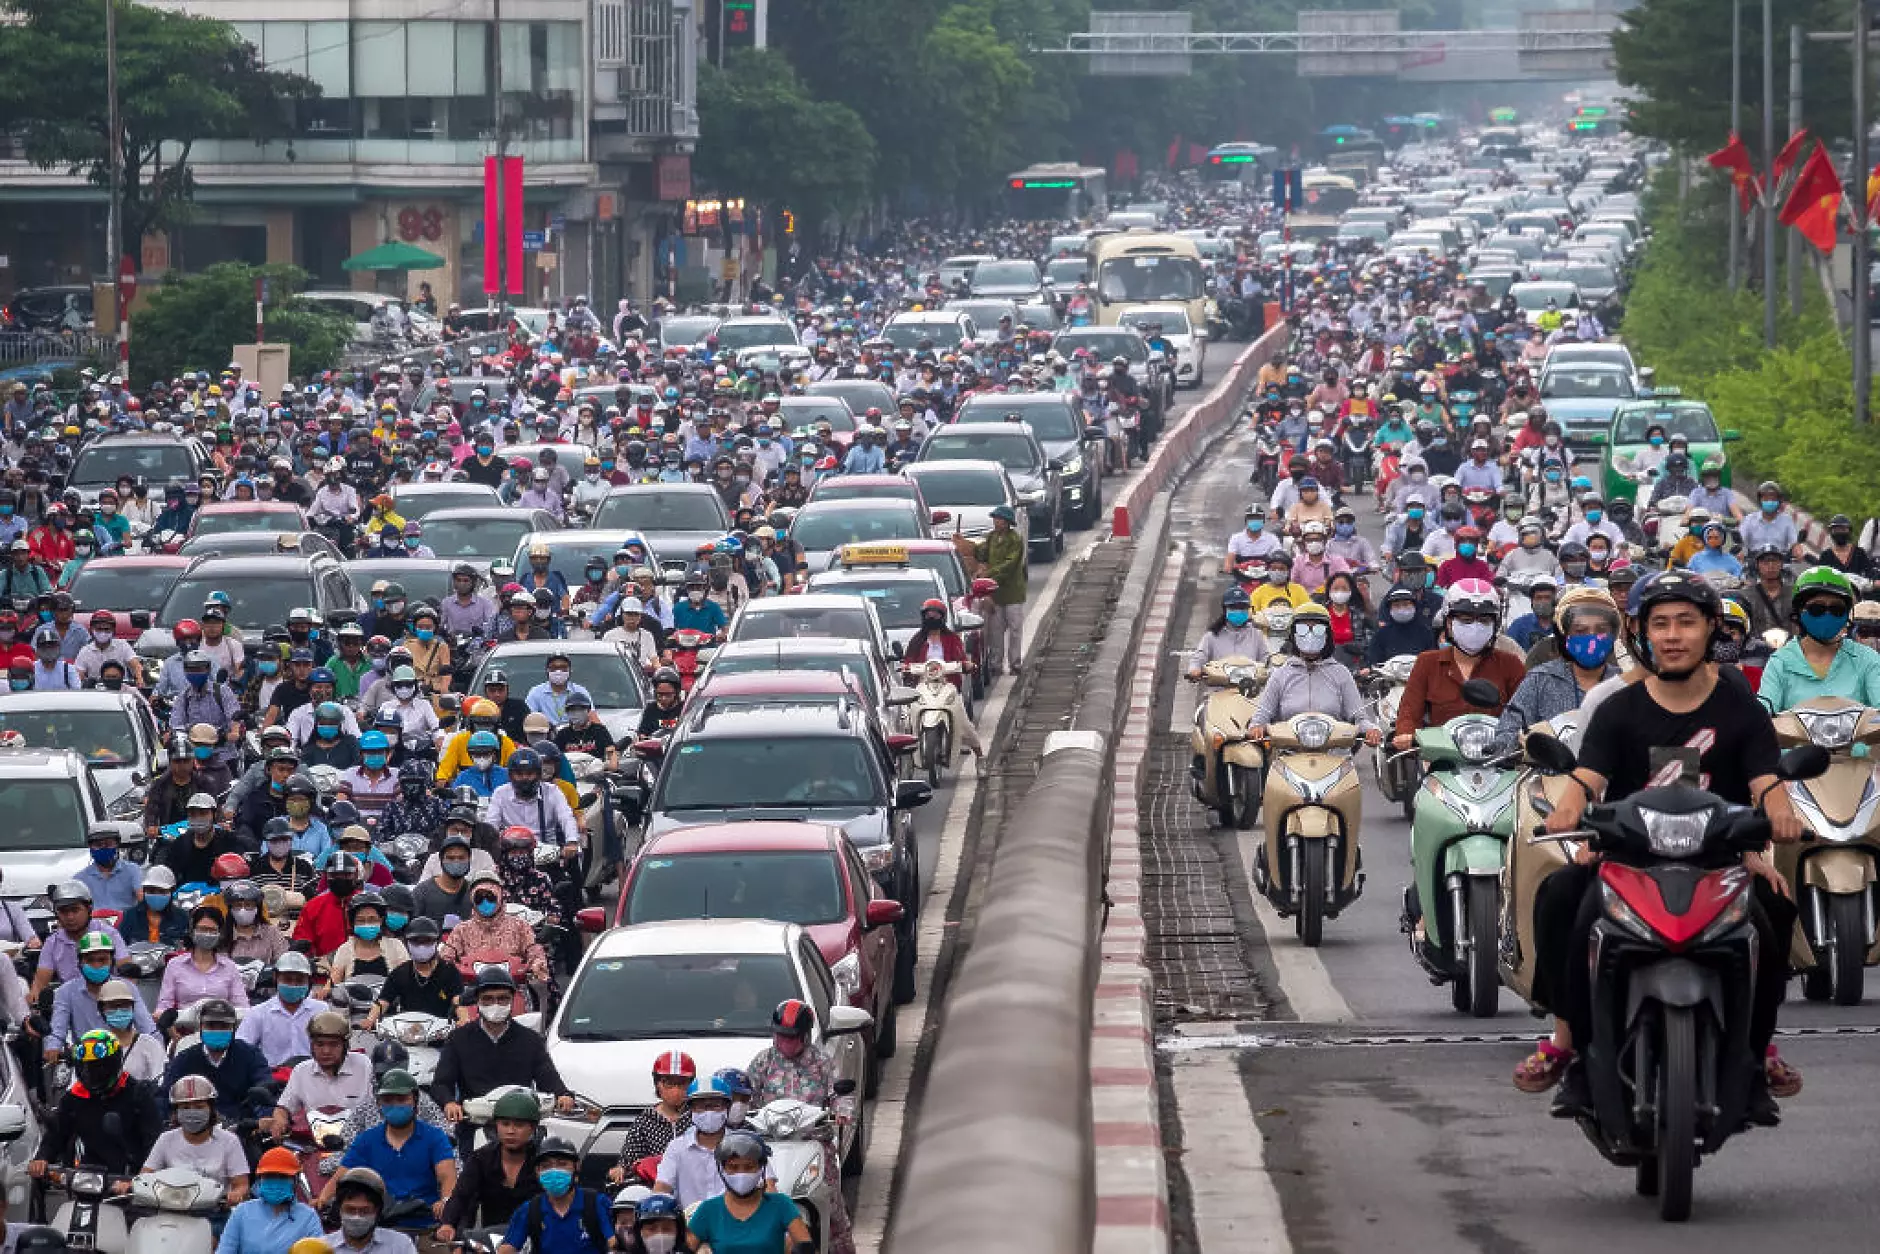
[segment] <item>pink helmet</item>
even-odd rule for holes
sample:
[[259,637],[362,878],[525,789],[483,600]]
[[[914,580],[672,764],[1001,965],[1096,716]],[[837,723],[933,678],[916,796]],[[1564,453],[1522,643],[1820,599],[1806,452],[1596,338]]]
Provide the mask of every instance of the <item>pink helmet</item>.
[[1491,582],[1477,578],[1464,578],[1456,581],[1446,590],[1443,608],[1443,618],[1457,612],[1492,616],[1499,622],[1501,607],[1499,595]]

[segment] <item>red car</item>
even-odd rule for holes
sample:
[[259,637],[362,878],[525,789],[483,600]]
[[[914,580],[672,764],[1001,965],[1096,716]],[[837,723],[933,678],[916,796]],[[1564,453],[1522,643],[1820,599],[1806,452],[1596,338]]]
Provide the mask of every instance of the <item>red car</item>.
[[874,1046],[878,1056],[890,1056],[896,1045],[893,981],[897,952],[895,925],[904,917],[902,904],[884,896],[839,828],[815,822],[751,821],[696,826],[663,833],[646,841],[628,868],[612,913],[614,926],[705,917],[760,918],[797,923],[811,936],[835,975],[838,996],[848,1004],[868,1011],[875,1017]]
[[102,556],[87,561],[63,587],[73,595],[82,618],[99,609],[111,610],[115,618],[117,637],[134,642],[154,621],[156,612],[191,561],[188,557],[168,555]]

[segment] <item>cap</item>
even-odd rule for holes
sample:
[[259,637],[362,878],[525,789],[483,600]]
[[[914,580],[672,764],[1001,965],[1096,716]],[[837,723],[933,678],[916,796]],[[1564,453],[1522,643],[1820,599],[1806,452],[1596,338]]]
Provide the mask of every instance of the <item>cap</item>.
[[417,1081],[409,1071],[399,1068],[389,1069],[379,1080],[376,1089],[377,1095],[410,1096],[415,1095],[418,1091]]

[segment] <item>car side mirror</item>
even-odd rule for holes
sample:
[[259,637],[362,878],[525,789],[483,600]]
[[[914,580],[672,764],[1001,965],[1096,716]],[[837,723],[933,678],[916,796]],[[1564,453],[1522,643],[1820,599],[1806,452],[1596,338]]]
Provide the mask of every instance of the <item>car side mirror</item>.
[[[924,780],[902,780],[897,783],[895,799],[895,808],[904,810],[918,808],[927,804],[933,797],[933,788]],[[909,741],[915,739],[908,736]]]
[[868,930],[901,923],[905,916],[905,910],[900,902],[889,899],[880,899],[868,902],[865,910],[864,927]]
[[1082,437],[1087,441],[1101,441],[1106,439],[1107,435],[1101,427],[1095,426],[1085,426]]
[[931,521],[933,525],[940,525],[951,521],[953,517],[951,510],[937,509],[930,514]]
[[853,1006],[835,1005],[830,1008],[828,1015],[828,1023],[824,1033],[825,1037],[831,1037],[861,1033],[874,1025],[874,1018],[869,1012]]
[[985,621],[982,616],[971,612],[960,612],[957,616],[957,623],[960,630],[965,631],[971,631],[983,628]]
[[833,1096],[842,1097],[851,1096],[857,1091],[857,1082],[852,1079],[845,1078],[836,1081],[832,1087]]
[[146,630],[151,626],[153,617],[152,610],[132,610],[129,615],[129,622],[132,628],[139,630]]
[[890,641],[889,652],[892,657],[897,660],[902,659],[904,652],[904,647],[902,642],[898,640]]
[[576,921],[579,931],[588,934],[598,934],[606,930],[605,911],[603,907],[593,906],[579,909],[576,913]]

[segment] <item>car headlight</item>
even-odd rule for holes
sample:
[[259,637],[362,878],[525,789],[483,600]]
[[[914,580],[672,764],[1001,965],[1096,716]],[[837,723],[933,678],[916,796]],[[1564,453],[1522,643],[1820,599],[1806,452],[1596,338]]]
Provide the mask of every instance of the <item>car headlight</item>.
[[853,1004],[860,995],[862,983],[859,956],[852,952],[839,959],[831,968],[831,973],[839,991],[845,1001]]
[[1028,506],[1037,505],[1044,502],[1046,494],[1042,488],[1018,492],[1018,496],[1021,503]]
[[881,873],[891,868],[895,860],[895,850],[890,842],[860,850],[866,869],[873,873]]
[[1084,467],[1084,459],[1080,451],[1065,461],[1062,466],[1062,474],[1073,477],[1082,474]]
[[1657,811],[1640,806],[1638,813],[1645,827],[1649,847],[1656,856],[1671,858],[1685,858],[1696,854],[1703,846],[1706,831],[1713,813],[1713,807],[1708,807],[1689,813],[1674,813]]

